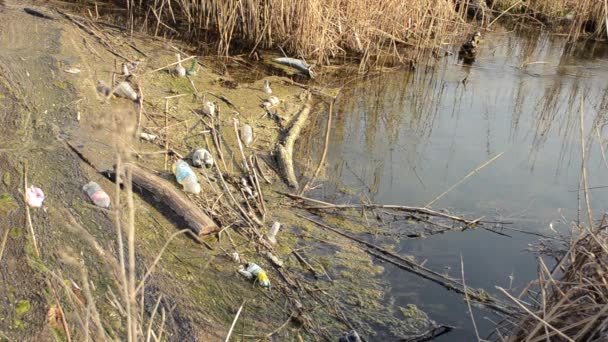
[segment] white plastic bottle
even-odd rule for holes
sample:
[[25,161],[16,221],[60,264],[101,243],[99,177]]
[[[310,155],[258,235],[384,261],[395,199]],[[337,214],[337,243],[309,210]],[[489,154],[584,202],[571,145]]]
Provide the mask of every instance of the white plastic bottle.
[[243,142],[246,146],[249,146],[253,141],[253,130],[251,126],[247,124],[245,125],[244,125],[241,131],[241,138]]
[[196,194],[200,194],[201,188],[198,179],[195,173],[185,161],[180,159],[173,164],[172,169],[178,183],[182,184],[184,191]]

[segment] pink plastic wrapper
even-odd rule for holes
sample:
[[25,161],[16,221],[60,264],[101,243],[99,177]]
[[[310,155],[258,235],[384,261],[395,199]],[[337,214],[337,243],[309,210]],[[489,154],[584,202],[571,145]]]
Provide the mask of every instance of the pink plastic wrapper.
[[39,188],[32,186],[26,190],[26,199],[30,207],[38,208],[41,207],[45,197],[43,191]]

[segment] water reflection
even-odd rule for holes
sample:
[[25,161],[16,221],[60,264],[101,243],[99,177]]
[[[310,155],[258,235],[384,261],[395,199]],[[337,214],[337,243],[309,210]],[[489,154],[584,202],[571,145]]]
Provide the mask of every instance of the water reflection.
[[[343,92],[337,102],[328,159],[327,182],[315,194],[335,202],[366,199],[374,202],[423,206],[472,170],[498,153],[505,152],[502,157],[445,196],[432,206],[447,208],[476,217],[482,216],[512,220],[517,229],[546,232],[550,224],[556,230],[567,231],[570,221],[578,217],[577,190],[580,185],[581,150],[580,141],[580,104],[583,99],[588,158],[589,186],[608,185],[607,164],[602,156],[605,116],[608,110],[608,71],[606,44],[597,44],[573,54],[566,53],[570,48],[563,39],[542,33],[524,37],[511,33],[489,35],[482,41],[474,65],[461,65],[455,55],[417,71],[387,74],[359,83]],[[464,257],[470,285],[493,289],[495,285],[519,288],[535,275],[535,260],[532,254],[522,252],[535,238],[516,234],[512,239],[498,237],[486,232],[472,231],[434,236],[426,240],[405,240],[399,244],[400,252],[428,260],[428,265],[455,275],[459,272],[459,255]],[[428,310],[435,319],[463,328],[450,335],[446,340],[468,339],[473,337],[466,310],[460,298],[428,285],[421,280],[387,267],[387,279],[392,285],[391,298],[401,305],[413,302]],[[601,213],[608,198],[608,189],[595,189],[591,196],[595,214]],[[322,140],[320,132],[311,132],[310,157],[318,155]],[[487,333],[492,326],[480,317],[482,329]],[[488,313],[475,312],[482,317]]]

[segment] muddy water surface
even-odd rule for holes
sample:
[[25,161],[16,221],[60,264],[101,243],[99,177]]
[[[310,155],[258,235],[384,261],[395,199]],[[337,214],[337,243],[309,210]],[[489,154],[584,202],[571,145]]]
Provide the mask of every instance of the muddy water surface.
[[[575,55],[566,53],[567,46],[564,39],[541,34],[523,37],[519,34],[490,34],[484,38],[477,61],[471,67],[460,64],[455,56],[445,58],[434,67],[420,68],[415,72],[390,73],[344,90],[337,102],[329,151],[327,176],[330,182],[317,191],[318,195],[334,202],[355,201],[357,197],[378,203],[424,206],[477,167],[500,153],[504,154],[434,203],[432,208],[445,208],[468,217],[511,222],[505,227],[550,235],[569,232],[570,223],[578,218],[577,191],[581,175],[580,103],[584,100],[585,135],[589,145],[587,165],[590,187],[608,185],[608,172],[599,147],[600,142],[606,147],[602,126],[608,103],[608,55],[603,44],[579,46]],[[535,276],[537,255],[526,250],[540,238],[506,229],[507,237],[481,230],[450,232],[421,239],[402,239],[396,246],[401,255],[415,255],[417,261],[428,260],[426,266],[460,279],[460,255],[463,259],[467,285],[484,288],[492,294],[498,294],[495,285],[518,292]],[[389,265],[385,265],[384,277],[392,285],[388,301],[404,306],[410,303],[417,304],[439,322],[456,326],[457,330],[439,339],[447,341],[475,340],[475,336],[465,304],[460,296]],[[592,210],[597,220],[604,211],[608,198],[608,188],[591,189]],[[492,332],[495,317],[485,310],[473,309],[482,337]],[[322,146],[323,130],[318,130],[311,146]],[[586,213],[580,213],[581,221],[585,221]]]

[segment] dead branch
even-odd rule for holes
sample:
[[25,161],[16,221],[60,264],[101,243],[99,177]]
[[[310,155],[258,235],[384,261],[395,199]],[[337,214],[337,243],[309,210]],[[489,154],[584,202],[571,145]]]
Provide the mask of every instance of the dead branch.
[[278,167],[288,185],[293,188],[298,188],[299,184],[295,174],[293,162],[293,150],[295,142],[299,136],[300,132],[307,120],[311,109],[311,104],[309,99],[297,116],[293,120],[288,131],[284,132],[284,137],[281,142],[276,145],[275,153]]

